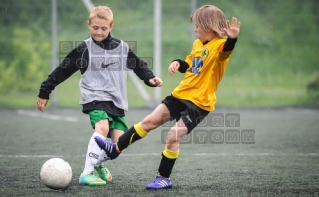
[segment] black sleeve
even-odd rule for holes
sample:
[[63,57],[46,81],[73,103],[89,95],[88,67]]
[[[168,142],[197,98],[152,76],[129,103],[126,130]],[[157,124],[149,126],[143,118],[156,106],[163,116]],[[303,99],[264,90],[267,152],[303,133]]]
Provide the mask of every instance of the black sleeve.
[[86,47],[85,43],[81,43],[81,44],[72,50],[63,60],[58,67],[53,70],[52,72],[44,82],[42,82],[39,93],[38,97],[44,99],[49,99],[49,96],[51,92],[55,89],[55,87],[64,81],[81,68],[81,73],[85,72],[86,67],[87,68],[88,59],[88,55],[85,45]]
[[235,47],[236,41],[237,43],[237,38],[231,39],[232,38],[227,38],[223,48],[223,52],[230,51],[232,51]]
[[130,49],[129,49],[127,61],[127,68],[132,69],[133,69],[134,73],[142,80],[143,80],[145,84],[151,87],[155,87],[149,83],[149,80],[155,77],[153,73],[145,61],[144,61],[140,58]]
[[188,63],[184,60],[178,59],[176,59],[171,62],[175,61],[179,62],[180,66],[179,69],[178,69],[180,73],[185,73],[189,67]]

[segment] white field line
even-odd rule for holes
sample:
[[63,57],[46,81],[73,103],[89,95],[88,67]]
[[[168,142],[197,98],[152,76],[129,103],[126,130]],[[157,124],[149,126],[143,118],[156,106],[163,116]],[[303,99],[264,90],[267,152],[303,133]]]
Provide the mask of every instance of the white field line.
[[24,115],[34,117],[39,117],[52,120],[59,120],[71,122],[78,122],[78,119],[74,117],[64,116],[56,115],[52,115],[46,114],[39,112],[35,112],[24,110],[18,110],[17,113],[21,115]]
[[[283,154],[263,153],[236,153],[232,154],[228,153],[215,153],[217,154],[211,153],[196,153],[192,154],[184,154],[184,156],[232,156],[315,156],[315,157],[319,156],[319,153],[301,153],[287,154]],[[52,158],[57,157],[61,158],[66,157],[85,157],[85,155],[0,155],[0,158]],[[129,154],[123,154],[125,153],[121,154],[121,157],[126,156],[132,157],[135,156],[160,156],[160,153],[147,153],[133,154],[135,153]]]

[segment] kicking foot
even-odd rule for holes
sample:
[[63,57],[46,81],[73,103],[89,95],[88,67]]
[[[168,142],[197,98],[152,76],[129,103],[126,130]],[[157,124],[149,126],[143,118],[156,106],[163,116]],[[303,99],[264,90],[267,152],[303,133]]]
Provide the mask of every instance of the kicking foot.
[[116,143],[112,142],[109,142],[105,140],[98,136],[97,136],[94,138],[96,142],[101,149],[105,151],[106,155],[112,160],[118,157],[120,153],[119,154],[116,150]]

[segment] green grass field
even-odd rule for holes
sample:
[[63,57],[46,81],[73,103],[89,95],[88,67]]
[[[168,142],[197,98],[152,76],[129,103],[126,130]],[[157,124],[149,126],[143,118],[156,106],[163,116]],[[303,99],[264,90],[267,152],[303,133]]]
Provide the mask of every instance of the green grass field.
[[[319,196],[319,143],[319,111],[314,109],[297,108],[257,109],[247,109],[217,108],[216,113],[238,113],[240,117],[240,126],[235,128],[240,130],[247,129],[255,130],[254,137],[250,144],[245,144],[241,141],[237,144],[230,144],[228,140],[220,144],[213,143],[199,144],[193,140],[189,141],[185,140],[181,147],[181,152],[172,173],[173,189],[157,191],[151,191],[145,190],[145,185],[152,181],[157,171],[161,152],[164,147],[162,140],[164,127],[156,129],[143,140],[137,142],[128,149],[117,159],[106,163],[113,176],[113,182],[103,187],[87,187],[78,185],[78,178],[83,169],[86,149],[88,140],[92,134],[88,117],[81,113],[80,109],[66,109],[48,110],[43,113],[33,110],[0,110],[0,196],[128,196],[261,196]],[[69,162],[73,170],[73,177],[70,187],[64,191],[55,191],[47,188],[39,181],[39,172],[43,162],[52,157],[60,157]],[[151,111],[146,109],[131,109],[127,114],[128,125],[132,125]],[[201,129],[212,129],[204,125],[193,132],[197,132]],[[232,128],[226,126],[217,128],[225,131]]]

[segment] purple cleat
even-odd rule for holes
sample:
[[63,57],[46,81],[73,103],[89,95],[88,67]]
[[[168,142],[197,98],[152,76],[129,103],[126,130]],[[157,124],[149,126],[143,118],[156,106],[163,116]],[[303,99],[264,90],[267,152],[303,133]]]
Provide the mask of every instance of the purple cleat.
[[97,136],[94,138],[99,147],[106,152],[106,154],[109,158],[110,159],[112,160],[118,157],[120,153],[119,154],[116,150],[116,143],[112,142],[108,142],[108,141],[102,139],[101,137]]
[[152,189],[156,190],[161,189],[165,189],[172,188],[172,182],[168,179],[160,176],[156,176],[156,178],[153,182],[149,183],[146,187],[146,189]]

